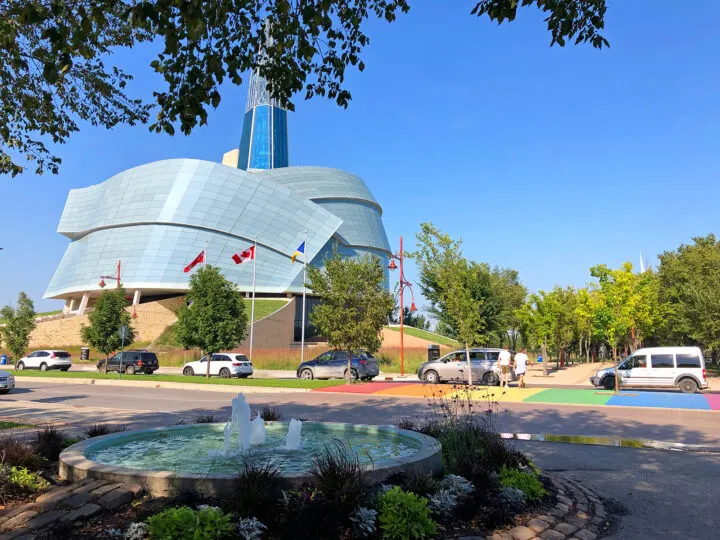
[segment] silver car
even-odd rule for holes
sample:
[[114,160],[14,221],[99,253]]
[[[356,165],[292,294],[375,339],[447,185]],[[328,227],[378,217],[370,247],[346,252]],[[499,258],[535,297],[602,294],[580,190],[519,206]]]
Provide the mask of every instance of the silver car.
[[4,394],[10,392],[15,386],[15,379],[14,375],[6,371],[0,371],[0,394]]
[[[464,350],[456,350],[436,360],[429,361],[421,365],[418,371],[418,378],[428,383],[457,382],[468,382],[466,354]],[[502,349],[496,348],[472,348],[470,352],[470,361],[473,383],[488,385],[499,385],[501,369],[497,364],[498,358]]]

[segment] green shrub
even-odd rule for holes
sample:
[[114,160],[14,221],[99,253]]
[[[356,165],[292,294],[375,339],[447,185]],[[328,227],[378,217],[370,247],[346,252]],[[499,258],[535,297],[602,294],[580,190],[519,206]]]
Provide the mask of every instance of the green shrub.
[[38,474],[30,471],[23,467],[18,467],[2,464],[0,467],[0,502],[4,504],[9,500],[33,494],[46,488],[50,484]]
[[528,501],[539,501],[548,494],[537,476],[532,472],[524,472],[517,469],[502,466],[500,473],[500,481],[503,486],[516,488],[522,491]]
[[431,517],[431,512],[428,506],[428,500],[413,493],[403,491],[399,486],[395,486],[380,496],[378,503],[380,527],[384,538],[391,540],[399,540],[422,539],[435,535],[437,526]]
[[170,508],[147,519],[149,535],[152,540],[216,540],[226,538],[232,538],[236,533],[236,528],[230,515],[215,507],[200,507],[197,511],[186,506]]

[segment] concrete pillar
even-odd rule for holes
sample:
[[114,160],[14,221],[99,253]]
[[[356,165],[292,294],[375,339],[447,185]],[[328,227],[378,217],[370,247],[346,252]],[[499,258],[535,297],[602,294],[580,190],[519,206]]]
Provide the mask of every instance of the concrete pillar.
[[87,292],[83,294],[77,314],[80,316],[84,315],[89,299],[89,292],[88,294]]
[[64,305],[63,310],[63,314],[67,315],[68,314],[72,311],[73,299],[71,298],[67,298]]
[[141,291],[136,289],[134,293],[132,305],[135,306],[139,305],[141,297]]

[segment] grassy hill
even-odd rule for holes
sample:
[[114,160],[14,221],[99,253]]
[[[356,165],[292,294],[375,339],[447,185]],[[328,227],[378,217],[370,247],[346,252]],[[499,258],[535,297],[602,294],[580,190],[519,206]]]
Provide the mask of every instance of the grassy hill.
[[[418,338],[423,339],[442,345],[446,345],[452,347],[459,347],[460,345],[458,342],[450,338],[436,333],[407,326],[404,326],[404,333]],[[386,329],[397,332],[401,331],[400,330],[399,326],[388,326]]]
[[[283,307],[288,303],[284,300],[272,299],[256,299],[255,306],[254,321],[257,321],[273,313]],[[178,347],[182,346],[177,341],[175,337],[175,324],[168,326],[161,336],[154,342],[154,346]],[[243,299],[245,304],[245,309],[249,321],[252,304],[252,299]]]

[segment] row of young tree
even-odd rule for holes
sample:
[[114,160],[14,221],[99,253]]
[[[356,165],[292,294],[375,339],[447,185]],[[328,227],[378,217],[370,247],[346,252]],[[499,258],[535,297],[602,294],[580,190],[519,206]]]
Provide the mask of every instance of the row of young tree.
[[659,268],[637,272],[629,262],[616,269],[600,264],[590,268],[591,283],[581,288],[555,286],[552,290],[530,294],[520,282],[516,270],[498,268],[468,260],[462,255],[461,242],[440,231],[430,223],[423,223],[417,236],[418,250],[412,254],[418,265],[420,287],[438,321],[437,331],[457,339],[467,346],[524,346],[541,351],[545,359],[561,359],[572,356],[587,360],[611,354],[614,359],[643,345],[699,345],[716,363],[720,355],[720,243],[713,234],[693,239],[692,243],[661,254]]

